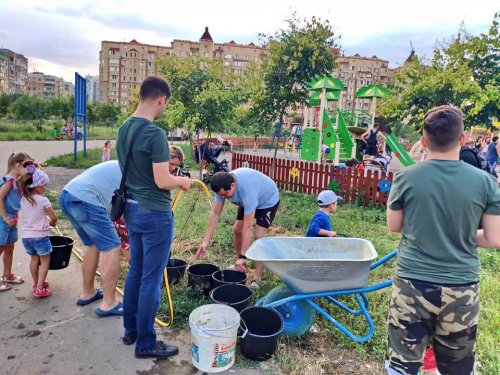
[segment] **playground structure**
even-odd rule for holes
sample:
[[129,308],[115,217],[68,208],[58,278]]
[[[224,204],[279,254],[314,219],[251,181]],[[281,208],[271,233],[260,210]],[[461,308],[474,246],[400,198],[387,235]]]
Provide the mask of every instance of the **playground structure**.
[[[363,133],[366,129],[361,126],[366,125],[367,129],[371,129],[375,123],[376,99],[390,95],[389,89],[376,85],[370,85],[360,88],[355,97],[372,99],[372,113],[358,110],[347,111],[340,108],[334,111],[328,111],[327,102],[339,100],[340,96],[340,91],[345,89],[343,83],[337,78],[325,76],[311,82],[309,88],[312,92],[308,102],[309,108],[304,111],[304,123],[314,123],[314,106],[320,106],[318,117],[321,121],[318,127],[305,127],[301,141],[300,156],[301,160],[314,161],[321,163],[322,155],[322,145],[326,145],[330,150],[329,158],[337,165],[342,161],[356,157],[356,134]],[[404,166],[413,165],[414,161],[394,135],[380,131],[385,143]]]

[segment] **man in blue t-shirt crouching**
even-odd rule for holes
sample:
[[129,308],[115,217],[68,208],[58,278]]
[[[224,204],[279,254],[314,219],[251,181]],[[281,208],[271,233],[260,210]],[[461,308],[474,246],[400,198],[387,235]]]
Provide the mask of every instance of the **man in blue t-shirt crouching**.
[[[239,168],[229,172],[219,172],[214,174],[211,181],[211,188],[216,194],[214,211],[210,217],[206,233],[197,253],[197,257],[205,257],[212,234],[216,227],[223,209],[226,199],[238,206],[236,221],[233,227],[236,256],[238,257],[235,268],[245,270],[246,257],[245,255],[252,242],[252,231],[255,219],[255,240],[265,237],[272,223],[279,205],[279,192],[275,182],[271,178],[256,170],[249,168]],[[251,287],[256,287],[262,278],[263,272],[263,265],[258,261]]]

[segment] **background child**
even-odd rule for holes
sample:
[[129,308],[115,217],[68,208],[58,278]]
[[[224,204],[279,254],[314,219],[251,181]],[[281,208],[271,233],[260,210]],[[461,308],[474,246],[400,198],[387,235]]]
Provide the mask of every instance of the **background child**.
[[21,195],[17,185],[16,180],[25,173],[25,169],[24,165],[27,163],[33,163],[33,159],[27,153],[21,152],[11,154],[8,160],[8,169],[7,174],[0,179],[0,213],[1,217],[0,226],[0,255],[3,255],[3,275],[0,287],[0,291],[5,291],[10,289],[12,284],[20,284],[24,282],[23,278],[17,276],[12,273],[12,266],[14,245],[18,238],[17,224],[18,218],[18,212],[21,208]]
[[332,229],[329,214],[334,213],[337,208],[337,202],[343,200],[343,198],[338,196],[331,190],[324,190],[318,195],[317,200],[320,208],[313,216],[308,230],[305,237],[334,237],[338,234],[330,229]]
[[50,226],[55,226],[57,218],[55,213],[48,198],[44,196],[49,179],[46,173],[38,169],[33,165],[29,165],[26,169],[27,173],[19,179],[19,186],[22,194],[21,205],[24,214],[23,225],[23,245],[26,251],[31,257],[30,270],[33,280],[33,296],[37,298],[49,297],[52,293],[48,287],[47,276],[52,248],[48,235]]
[[102,152],[102,162],[109,161],[111,158],[111,140],[110,142],[109,140],[105,142]]

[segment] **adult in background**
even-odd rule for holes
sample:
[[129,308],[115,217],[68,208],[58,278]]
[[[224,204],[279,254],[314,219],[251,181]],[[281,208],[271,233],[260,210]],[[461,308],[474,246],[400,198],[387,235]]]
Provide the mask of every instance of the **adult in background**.
[[[123,315],[123,306],[121,302],[117,302],[115,296],[115,289],[118,281],[119,269],[119,254],[121,243],[109,214],[111,207],[111,199],[114,190],[119,187],[122,175],[117,161],[106,161],[90,168],[70,181],[62,190],[60,198],[60,207],[67,216],[86,248],[82,264],[83,290],[76,303],[80,306],[85,306],[97,300],[102,299],[101,305],[94,311],[100,316]],[[102,291],[95,288],[95,273],[98,265],[101,259],[101,269]]]
[[[255,239],[265,237],[273,221],[279,205],[279,191],[274,181],[262,173],[251,168],[239,168],[229,172],[218,172],[213,175],[211,182],[211,189],[216,193],[214,210],[209,219],[208,226],[203,241],[198,250],[197,257],[205,257],[213,233],[219,221],[226,199],[238,206],[236,221],[233,227],[235,251],[238,258],[236,262],[236,268],[245,269],[246,259],[245,255],[252,242],[252,231],[255,219]],[[252,287],[256,287],[263,276],[263,265],[257,261]]]
[[360,138],[366,145],[365,150],[365,154],[367,155],[376,156],[378,151],[378,142],[379,128],[379,124],[375,123],[373,127],[373,129],[369,129],[365,131],[366,132],[362,134]]
[[491,137],[491,141],[487,149],[487,157],[486,159],[493,171],[496,169],[498,163],[498,159],[500,155],[500,144],[498,141],[498,136]]
[[[462,111],[455,107],[444,105],[430,110],[424,117],[422,145],[428,149],[429,159],[399,172],[394,179],[387,208],[387,221],[389,230],[403,234],[398,250],[397,265],[390,301],[388,323],[388,348],[386,365],[388,374],[419,374],[426,346],[432,343],[439,372],[443,374],[469,375],[474,372],[475,355],[474,351],[479,317],[479,276],[480,264],[476,246],[487,248],[500,248],[500,190],[495,178],[459,160],[459,151],[465,140]],[[480,223],[483,229],[477,230]]]
[[[136,357],[168,357],[178,353],[178,348],[155,339],[154,320],[159,304],[163,271],[168,261],[172,239],[173,225],[170,190],[179,187],[186,191],[191,185],[191,180],[186,177],[175,176],[170,173],[169,166],[170,155],[165,131],[154,125],[153,121],[159,118],[166,108],[171,92],[168,82],[160,77],[150,76],[145,79],[141,85],[139,95],[140,100],[136,110],[121,126],[118,132],[116,148],[120,167],[124,169],[128,152],[131,153],[126,179],[127,199],[124,216],[127,225],[131,249],[130,267],[125,284],[124,307],[124,321],[125,335],[122,340],[127,346],[136,342],[135,353]],[[131,149],[131,143],[136,131],[141,131]]]

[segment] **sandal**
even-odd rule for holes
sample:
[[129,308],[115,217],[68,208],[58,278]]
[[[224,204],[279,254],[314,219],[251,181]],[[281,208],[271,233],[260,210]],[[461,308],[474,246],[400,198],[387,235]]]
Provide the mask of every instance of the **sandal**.
[[46,288],[41,288],[43,289],[36,288],[36,289],[33,294],[34,297],[37,298],[42,298],[49,297],[52,293],[50,289]]
[[[42,289],[43,288],[49,288],[49,284],[47,280],[46,279],[43,283]],[[38,287],[37,284],[33,284],[33,290],[35,291],[37,288]]]
[[20,284],[24,283],[24,279],[22,277],[14,275],[12,272],[10,275],[2,277],[2,281],[3,283],[16,284]]
[[7,291],[11,289],[11,285],[10,284],[2,283],[0,285],[0,292]]

